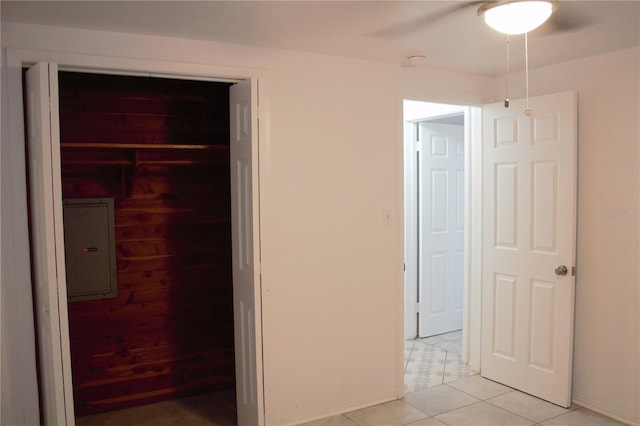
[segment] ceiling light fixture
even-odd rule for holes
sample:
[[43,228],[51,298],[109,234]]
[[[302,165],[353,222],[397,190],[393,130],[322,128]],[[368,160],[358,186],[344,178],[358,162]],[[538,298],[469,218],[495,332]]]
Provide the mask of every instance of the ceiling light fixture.
[[485,22],[494,29],[500,32],[513,35],[526,33],[531,31],[543,24],[550,16],[554,10],[554,5],[552,1],[542,0],[505,0],[503,1],[490,1],[483,4],[478,10],[478,15],[484,15]]

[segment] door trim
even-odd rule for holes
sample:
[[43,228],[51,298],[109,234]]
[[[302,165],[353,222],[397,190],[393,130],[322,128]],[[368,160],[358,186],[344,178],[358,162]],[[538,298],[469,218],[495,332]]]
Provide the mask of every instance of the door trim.
[[[258,81],[264,82],[265,73],[254,69],[140,59],[132,59],[18,49],[6,48],[7,90],[11,91],[18,86],[22,91],[22,67],[31,66],[38,62],[50,62],[58,64],[59,70],[68,70],[99,73],[187,79],[196,80],[225,81],[253,80],[252,86],[257,88],[257,97],[263,107],[268,104],[269,100],[263,84],[257,85]],[[24,149],[25,138],[24,129],[24,111],[21,95],[18,101],[9,105],[7,129],[9,148],[13,155],[10,177],[13,190],[18,184],[25,189],[24,196],[15,204],[13,213],[15,217],[28,217],[26,190],[26,167]],[[257,142],[259,147],[256,160],[259,185],[255,189],[260,205],[265,198],[265,191],[268,167],[261,167],[269,155],[269,147],[265,113],[261,113],[263,119],[258,120]],[[27,327],[33,330],[32,337],[26,337],[19,350],[21,354],[20,359],[28,361],[19,365],[20,375],[27,378],[29,383],[33,383],[35,374],[35,328]],[[261,400],[260,425],[265,422],[263,358],[260,354],[257,360],[261,365],[258,381],[258,396]],[[15,245],[25,244],[28,251],[29,241],[26,220],[20,229],[15,229]],[[24,389],[22,397],[26,407],[39,407],[38,401],[33,399],[34,389]],[[20,321],[37,326],[33,318],[33,311],[29,305],[29,309],[20,309]],[[14,283],[31,282],[30,268],[28,259],[27,267],[20,271],[20,276],[15,278]],[[256,322],[255,334],[260,334],[263,348],[262,316]],[[255,286],[258,298],[262,302],[262,292],[260,282],[256,282]],[[36,410],[32,410],[31,418],[42,418],[42,412],[39,417]],[[69,348],[70,342],[64,338],[61,344]],[[29,293],[22,296],[33,301],[33,295]],[[262,354],[262,348],[256,348],[257,352]],[[258,238],[258,245],[263,240]],[[36,389],[38,397],[41,393]],[[260,232],[260,226],[255,232]]]

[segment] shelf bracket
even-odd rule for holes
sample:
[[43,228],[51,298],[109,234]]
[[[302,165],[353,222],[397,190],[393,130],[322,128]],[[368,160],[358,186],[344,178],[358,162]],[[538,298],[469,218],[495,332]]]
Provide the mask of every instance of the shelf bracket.
[[132,150],[133,154],[133,159],[130,165],[123,165],[121,168],[121,193],[124,198],[130,198],[132,195],[138,170],[140,163],[140,158],[139,151],[136,149]]

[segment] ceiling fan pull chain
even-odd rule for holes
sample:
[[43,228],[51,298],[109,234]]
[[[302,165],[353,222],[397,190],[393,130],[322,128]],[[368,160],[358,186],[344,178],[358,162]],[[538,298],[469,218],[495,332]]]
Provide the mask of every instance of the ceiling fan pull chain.
[[528,32],[525,32],[525,63],[526,97],[526,108],[524,114],[529,118],[533,113],[529,106],[529,74],[528,51]]
[[510,37],[511,36],[507,35],[507,41],[506,50],[507,56],[506,83],[506,94],[504,104],[505,108],[509,108],[509,87],[510,65]]

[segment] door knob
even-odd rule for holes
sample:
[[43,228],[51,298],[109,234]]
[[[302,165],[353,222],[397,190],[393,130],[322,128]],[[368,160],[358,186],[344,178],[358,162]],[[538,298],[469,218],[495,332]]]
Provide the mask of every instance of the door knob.
[[568,272],[568,270],[566,266],[564,265],[562,265],[555,268],[555,274],[559,276],[566,276]]

